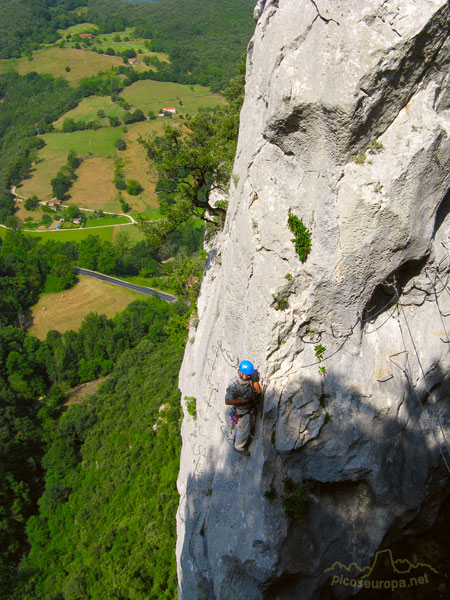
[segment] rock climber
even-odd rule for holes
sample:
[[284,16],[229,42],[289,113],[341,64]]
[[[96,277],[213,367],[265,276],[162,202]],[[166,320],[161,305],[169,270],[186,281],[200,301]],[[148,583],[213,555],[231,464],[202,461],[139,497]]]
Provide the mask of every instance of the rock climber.
[[247,448],[251,430],[251,414],[252,408],[258,399],[261,393],[261,388],[258,382],[258,376],[252,363],[246,359],[240,362],[238,369],[238,375],[231,380],[227,388],[225,398],[225,404],[234,407],[237,420],[237,430],[234,442],[234,449],[238,452],[249,457],[250,454]]

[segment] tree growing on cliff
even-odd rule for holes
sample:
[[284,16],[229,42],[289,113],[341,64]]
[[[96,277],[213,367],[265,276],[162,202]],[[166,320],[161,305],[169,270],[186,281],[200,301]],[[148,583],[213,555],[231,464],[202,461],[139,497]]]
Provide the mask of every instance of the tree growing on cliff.
[[213,191],[226,192],[231,173],[236,148],[239,122],[239,113],[243,98],[244,69],[243,64],[239,73],[225,93],[228,103],[225,107],[202,111],[188,122],[189,131],[166,124],[163,135],[154,135],[146,140],[140,139],[147,152],[148,157],[155,165],[158,175],[158,188],[165,193],[166,205],[163,219],[151,222],[140,217],[140,223],[151,245],[157,245],[172,232],[193,216],[219,227],[223,225],[226,214],[226,202],[213,200],[211,195]]

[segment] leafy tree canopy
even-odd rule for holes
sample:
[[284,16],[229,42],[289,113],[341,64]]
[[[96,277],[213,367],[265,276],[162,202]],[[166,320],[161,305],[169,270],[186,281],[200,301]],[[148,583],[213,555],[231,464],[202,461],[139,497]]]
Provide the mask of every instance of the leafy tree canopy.
[[232,169],[236,147],[239,123],[239,113],[243,98],[244,77],[242,65],[239,73],[226,92],[229,104],[222,108],[201,111],[189,123],[187,132],[178,127],[166,125],[163,136],[154,135],[146,140],[140,140],[146,149],[148,156],[154,163],[158,172],[158,189],[166,194],[167,204],[164,218],[153,222],[140,218],[140,223],[151,245],[159,245],[164,238],[193,216],[215,225],[222,226],[226,213],[226,202],[212,199],[211,192],[226,193]]

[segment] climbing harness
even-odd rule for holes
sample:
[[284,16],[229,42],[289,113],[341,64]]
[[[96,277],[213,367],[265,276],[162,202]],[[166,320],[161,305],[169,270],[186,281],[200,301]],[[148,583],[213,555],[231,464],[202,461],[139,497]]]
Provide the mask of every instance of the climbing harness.
[[239,421],[239,416],[235,407],[233,407],[230,411],[229,413],[231,425],[231,430],[233,430],[236,424],[237,425]]

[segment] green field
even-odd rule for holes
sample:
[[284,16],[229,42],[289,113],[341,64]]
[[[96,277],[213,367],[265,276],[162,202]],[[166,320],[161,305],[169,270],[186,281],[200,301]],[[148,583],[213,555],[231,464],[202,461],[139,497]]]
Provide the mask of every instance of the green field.
[[[158,208],[150,206],[148,206],[146,210],[145,210],[143,214],[144,214],[147,220],[152,220],[161,219],[162,216]],[[131,213],[134,218],[136,219],[139,213]]]
[[[145,236],[141,229],[136,225],[124,227],[113,227],[112,241],[114,242],[116,238],[119,233],[123,234],[125,232],[131,244],[134,245],[141,241],[145,240]],[[105,231],[100,229],[94,231]]]
[[[73,150],[81,157],[92,155],[96,157],[116,157],[115,142],[123,136],[122,128],[103,127],[97,130],[78,131],[71,133],[50,133],[42,136],[47,145],[38,152],[38,159],[29,176],[18,188],[18,192],[21,196],[28,197],[35,195],[41,200],[49,200],[52,195],[51,181],[56,175],[58,171],[66,162],[69,151]],[[92,192],[98,194],[98,187]]]
[[42,294],[38,302],[32,309],[33,324],[28,333],[44,340],[48,332],[55,329],[63,333],[70,329],[77,330],[86,316],[92,312],[105,315],[110,318],[122,311],[134,300],[143,298],[142,294],[86,276],[79,275],[79,282],[72,289],[66,290],[62,293]]
[[[146,113],[151,110],[156,113],[166,106],[176,106],[177,112],[173,119],[159,118],[131,124],[127,127],[110,127],[107,117],[99,119],[97,114],[101,109],[108,116],[122,117],[124,111],[107,96],[103,97],[94,96],[82,99],[78,106],[61,117],[54,124],[56,128],[61,128],[63,120],[67,118],[87,122],[98,119],[102,126],[96,130],[76,131],[71,133],[53,132],[42,136],[46,144],[39,152],[29,175],[18,187],[18,194],[26,198],[36,195],[41,201],[48,201],[53,195],[51,181],[66,162],[68,153],[72,150],[85,160],[77,170],[77,178],[69,192],[72,203],[84,208],[101,209],[113,212],[121,210],[114,183],[114,158],[123,158],[123,172],[126,180],[135,179],[143,186],[143,192],[137,196],[130,196],[123,190],[122,197],[130,206],[132,211],[149,214],[152,218],[159,218],[158,199],[155,190],[157,179],[156,170],[150,166],[144,147],[138,142],[140,136],[144,138],[154,132],[161,133],[166,123],[180,124],[180,115],[196,114],[200,107],[212,107],[224,103],[224,98],[210,92],[209,88],[198,85],[189,86],[167,82],[146,80],[136,82],[121,92],[121,96],[135,109],[139,108]],[[1,61],[0,69],[16,67],[23,72],[33,70],[61,75],[75,81],[74,77],[91,76],[106,66],[104,60],[106,55],[98,55],[89,50],[50,47],[35,52],[31,62],[26,58]],[[128,35],[132,38],[132,30],[99,36],[109,43],[116,34],[122,38]],[[69,33],[90,31],[90,24],[82,24],[70,29]],[[118,152],[114,143],[122,137],[128,146],[124,151]],[[78,61],[81,57],[81,63],[73,63],[69,73],[65,73],[64,67],[69,59]],[[110,58],[115,58],[118,65],[123,63],[115,57],[106,57],[107,67],[111,66]],[[99,57],[101,64],[89,62],[92,57]],[[144,44],[144,40],[132,40]]]
[[112,226],[126,223],[130,223],[130,220],[126,217],[115,217],[109,216],[111,217],[105,217],[97,219],[88,219],[84,227],[89,228],[103,226],[101,227],[108,226]]
[[[118,54],[126,50],[132,49],[140,56],[145,54],[149,56],[155,56],[161,61],[170,62],[167,54],[159,52],[155,52],[149,51],[148,46],[149,41],[135,36],[133,27],[129,27],[125,30],[109,33],[100,33],[96,25],[88,23],[82,23],[70,27],[65,30],[59,30],[62,39],[66,39],[68,35],[74,35],[84,33],[92,33],[92,46],[87,46],[88,51],[93,47],[104,50],[111,48]],[[128,37],[128,42],[123,39]],[[83,39],[79,43],[83,44]],[[72,44],[71,40],[67,42]],[[120,37],[120,41],[116,38]]]
[[197,85],[191,86],[167,82],[162,82],[150,80],[138,81],[126,88],[121,93],[122,97],[130,104],[142,110],[146,113],[151,110],[158,114],[161,109],[170,106],[174,106],[179,114],[195,114],[200,107],[211,108],[219,105],[225,102],[221,96],[211,93],[208,87]]
[[104,110],[106,116],[114,116],[121,119],[125,113],[123,109],[119,107],[117,103],[112,102],[110,98],[105,96],[93,96],[83,99],[77,107],[69,111],[52,124],[57,128],[61,128],[63,120],[66,118],[70,118],[79,121],[87,122],[99,119],[102,126],[108,126],[109,123],[106,117],[101,119],[96,115],[99,110]]
[[[25,57],[18,59],[10,59],[0,61],[0,72],[2,73],[13,70],[17,71],[20,75],[24,75],[33,71],[52,75],[56,77],[63,77],[70,83],[74,85],[78,84],[82,78],[95,75],[100,71],[105,71],[109,70],[114,66],[118,66],[124,63],[122,58],[115,56],[101,55],[88,50],[79,50],[70,48],[48,47],[33,52],[31,61]],[[70,71],[66,72],[66,66],[70,67]]]
[[113,233],[114,227],[99,228],[101,229],[91,230],[83,228],[82,229],[62,230],[42,232],[26,232],[29,236],[37,237],[45,241],[51,239],[64,242],[73,241],[78,242],[86,238],[90,235],[94,235],[105,241],[111,242],[113,238]]
[[[129,238],[131,243],[134,244],[145,239],[145,237],[141,230],[135,225],[131,225],[124,228],[118,225],[101,228],[92,230],[86,228],[67,230],[59,230],[34,232],[24,231],[27,235],[39,238],[44,241],[51,239],[64,242],[70,241],[74,241],[78,242],[86,238],[90,235],[94,235],[105,241],[112,242],[117,235],[119,231],[125,229]],[[4,228],[0,228],[0,237],[4,238],[7,230]]]
[[[159,52],[151,52],[146,45],[149,41],[142,38],[134,37],[134,28],[127,28],[126,31],[123,31],[106,34],[101,34],[93,39],[93,45],[104,50],[107,48],[112,48],[117,53],[132,49],[138,54],[138,58],[142,55],[155,56],[161,61],[170,62],[167,54]],[[115,41],[116,36],[120,37],[122,41]],[[128,37],[130,41],[124,41],[124,37]]]
[[[49,239],[53,239],[64,242],[69,241],[80,241],[91,235],[99,236],[104,241],[113,241],[119,232],[125,230],[131,243],[135,244],[145,239],[143,232],[135,225],[130,225],[125,228],[118,226],[109,227],[93,230],[86,229],[68,230],[41,232],[26,232],[28,235],[35,236],[45,241]],[[0,237],[4,238],[8,230],[0,226]]]
[[46,144],[47,151],[58,153],[63,152],[66,159],[68,151],[73,150],[81,157],[91,154],[95,156],[114,157],[116,154],[115,142],[122,137],[122,128],[117,128],[106,127],[96,130],[77,131],[70,133],[50,133],[42,136]]
[[58,30],[58,31],[62,39],[67,35],[72,35],[82,33],[92,33],[98,35],[98,27],[94,24],[85,22],[87,23],[82,23],[71,26],[66,29],[62,29]]

